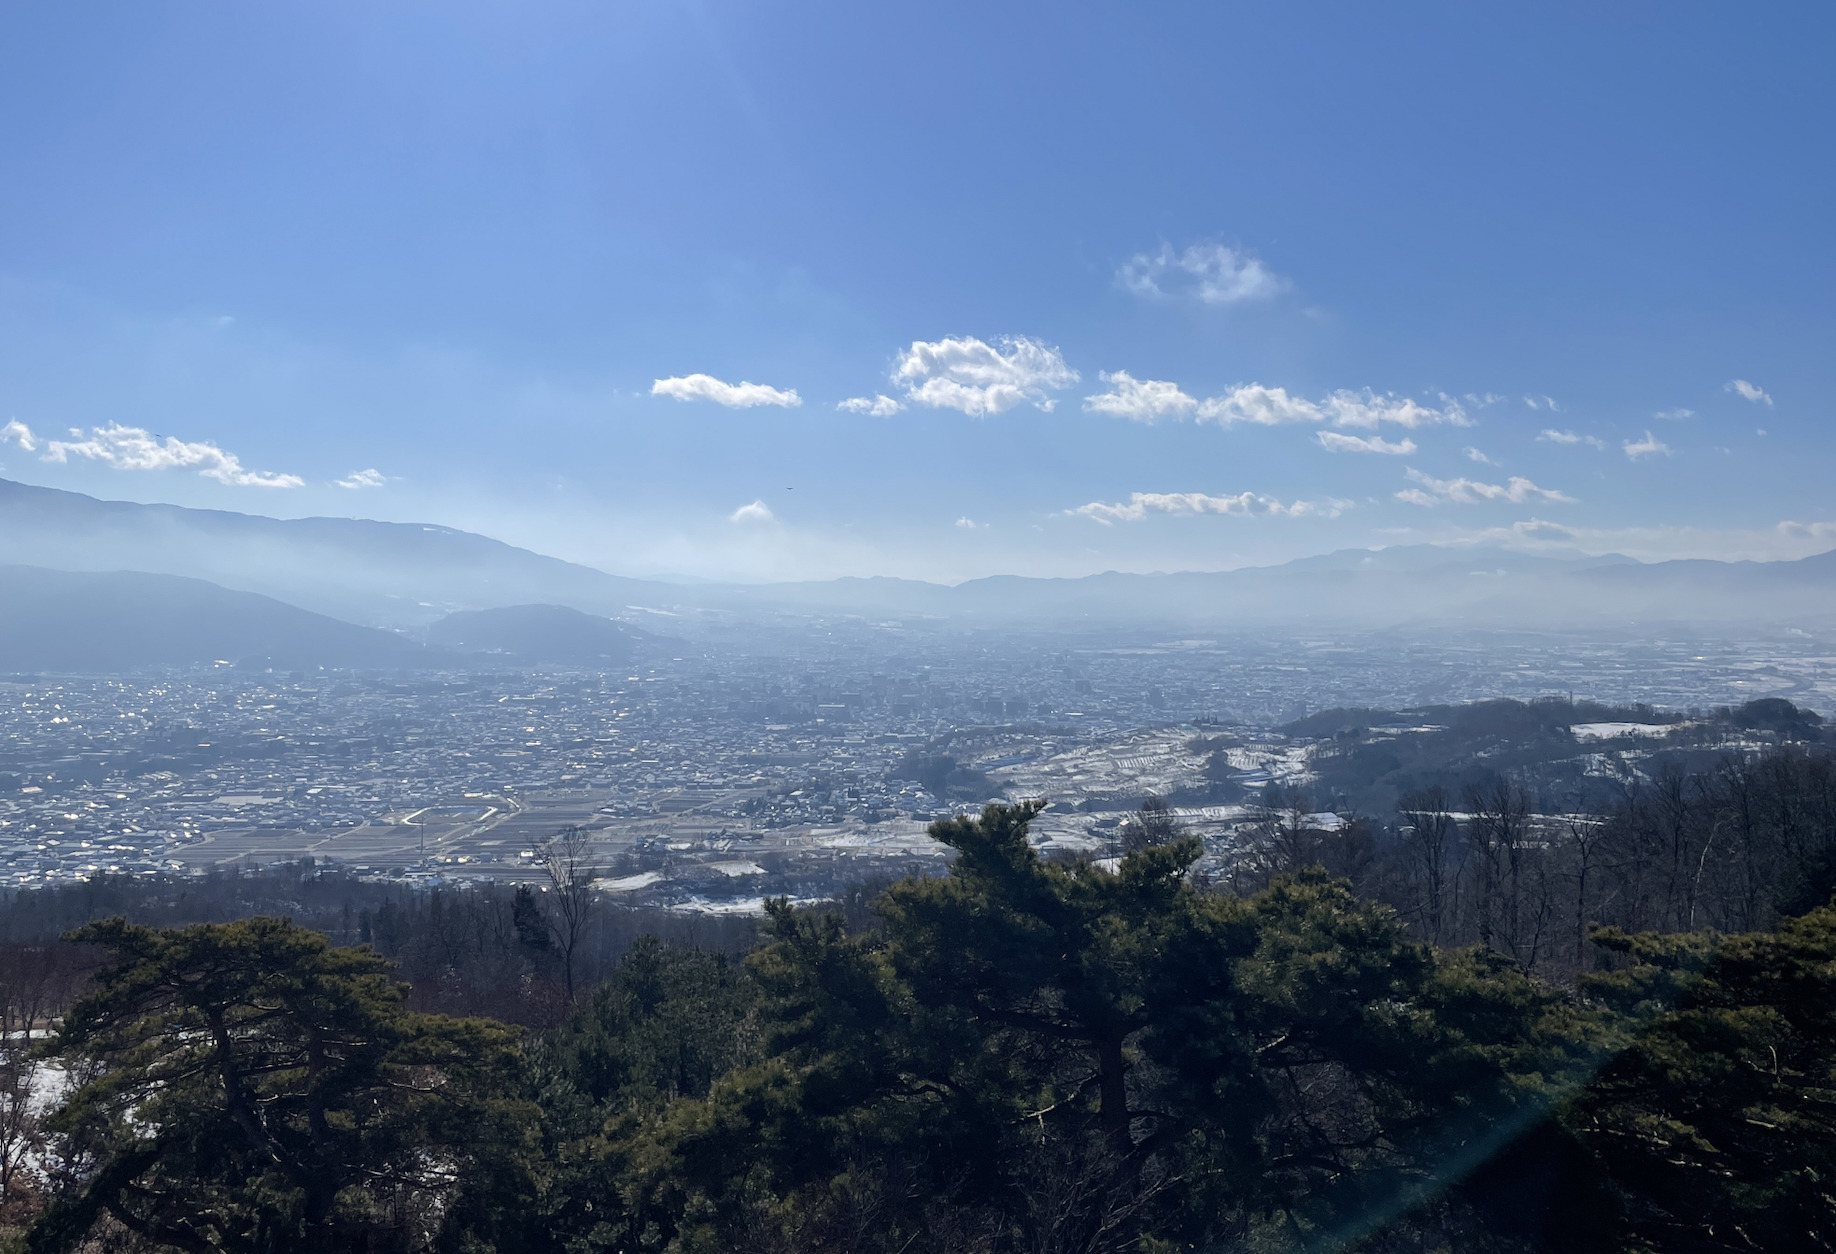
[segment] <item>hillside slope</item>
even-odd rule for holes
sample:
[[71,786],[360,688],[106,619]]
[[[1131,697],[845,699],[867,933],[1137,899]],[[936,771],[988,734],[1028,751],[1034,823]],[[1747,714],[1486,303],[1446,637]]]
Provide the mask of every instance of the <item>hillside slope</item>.
[[480,611],[463,611],[446,616],[430,626],[427,633],[429,643],[463,654],[486,654],[520,662],[544,662],[586,666],[621,665],[629,661],[637,650],[653,638],[645,633],[602,617],[555,605],[520,605]]
[[63,671],[104,673],[158,665],[189,665],[222,661],[299,669],[322,667],[381,669],[426,665],[435,657],[427,648],[387,632],[344,622],[252,593],[229,590],[197,579],[136,572],[64,572],[20,566],[0,566],[0,672]]
[[671,591],[668,586],[625,579],[449,527],[333,518],[276,519],[239,513],[112,501],[0,479],[0,561],[65,570],[136,570],[195,578],[265,595],[350,621],[389,626],[423,625],[451,611],[537,602],[564,603],[595,612],[613,612]]

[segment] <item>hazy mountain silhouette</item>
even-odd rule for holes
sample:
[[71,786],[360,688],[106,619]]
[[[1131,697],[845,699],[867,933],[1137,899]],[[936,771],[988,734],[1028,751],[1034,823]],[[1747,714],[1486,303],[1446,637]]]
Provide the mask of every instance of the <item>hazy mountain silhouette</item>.
[[[1502,549],[1423,545],[1335,552],[1272,566],[1222,572],[1118,573],[1055,579],[1000,575],[951,586],[897,578],[856,578],[762,585],[658,582],[624,578],[446,527],[328,518],[281,520],[243,514],[116,502],[0,480],[0,560],[70,570],[134,569],[206,579],[356,622],[422,628],[452,612],[533,606],[564,607],[590,615],[629,616],[639,607],[677,616],[655,619],[667,631],[741,631],[750,623],[838,616],[915,621],[974,628],[1202,630],[1292,625],[1341,630],[1398,626],[1622,629],[1640,623],[1782,626],[1820,625],[1836,613],[1836,552],[1790,562],[1677,561],[1645,564],[1623,556],[1532,555]],[[477,648],[521,656],[575,645],[535,645],[536,635],[490,642]]]
[[[950,587],[899,580],[864,579],[773,585],[743,589],[744,599],[755,606],[795,607],[811,612],[922,616],[988,626],[1020,622],[1043,628],[1154,626],[1183,630],[1285,624],[1349,628],[1407,625],[1557,628],[1623,627],[1634,621],[1767,623],[1836,611],[1836,555],[1779,563],[1640,563],[1620,555],[1559,557],[1524,554],[1501,549],[1417,545],[1375,550],[1346,550],[1269,566],[1218,572],[1139,574],[1110,572],[1078,578],[989,577]],[[727,604],[738,609],[742,598],[729,594]]]
[[252,593],[233,591],[196,579],[137,572],[66,572],[19,566],[0,566],[0,672],[53,671],[108,672],[163,665],[181,666],[222,661],[297,669],[323,667],[382,669],[429,664],[436,657],[422,645],[384,631],[350,624]]
[[591,610],[616,612],[632,601],[646,602],[671,588],[618,577],[448,527],[331,518],[277,519],[231,512],[100,500],[82,494],[0,480],[0,561],[69,570],[136,570],[193,577],[266,595],[351,621],[380,625],[424,625],[451,611],[537,602],[560,602]]
[[648,633],[564,606],[548,605],[520,605],[480,611],[463,611],[446,616],[428,627],[428,642],[459,653],[498,655],[514,661],[559,663],[584,666],[625,665],[643,644],[653,639]]

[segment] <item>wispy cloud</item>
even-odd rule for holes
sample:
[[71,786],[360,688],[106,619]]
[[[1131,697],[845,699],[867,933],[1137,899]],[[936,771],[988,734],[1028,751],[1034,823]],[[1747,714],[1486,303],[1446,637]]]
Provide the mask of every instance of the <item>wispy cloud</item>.
[[0,426],[0,444],[13,442],[26,452],[34,451],[37,446],[37,441],[29,427],[16,419],[11,419],[4,426]]
[[873,397],[852,397],[839,402],[836,407],[838,410],[876,417],[888,417],[904,409],[903,404],[895,398],[876,393]]
[[1563,445],[1576,445],[1585,444],[1596,449],[1605,449],[1605,443],[1597,437],[1578,433],[1571,430],[1545,429],[1541,430],[1536,439],[1541,442],[1547,442]]
[[1469,446],[1462,451],[1468,460],[1480,464],[1496,466],[1500,464],[1478,448]]
[[1768,406],[1773,405],[1773,400],[1767,392],[1757,385],[1745,379],[1733,379],[1724,385],[1724,391],[1736,393],[1749,402],[1762,403]]
[[1370,389],[1337,391],[1318,402],[1289,394],[1286,389],[1253,383],[1235,386],[1222,395],[1200,402],[1196,417],[1226,425],[1241,423],[1268,425],[1330,422],[1333,426],[1373,429],[1385,422],[1411,429],[1432,425],[1469,426],[1472,422],[1456,398],[1443,397],[1439,408],[1420,403],[1412,398],[1377,393]]
[[1522,397],[1526,406],[1533,410],[1544,410],[1552,412],[1560,412],[1562,407],[1555,399],[1546,395],[1526,395]]
[[1163,242],[1157,252],[1136,254],[1118,268],[1117,281],[1126,290],[1149,299],[1191,299],[1207,305],[1229,305],[1271,298],[1290,286],[1286,280],[1267,268],[1258,257],[1219,243],[1195,243],[1180,251]]
[[1623,451],[1629,459],[1636,460],[1642,457],[1658,455],[1669,455],[1671,451],[1668,446],[1656,438],[1647,430],[1642,440],[1636,441],[1627,440],[1622,442]]
[[756,524],[776,522],[776,517],[772,510],[760,499],[736,508],[729,516],[729,521],[738,524]]
[[1379,436],[1362,437],[1348,435],[1332,431],[1321,431],[1317,433],[1318,443],[1331,452],[1356,452],[1393,455],[1408,455],[1417,452],[1417,447],[1413,440],[1406,438],[1399,441],[1388,441]]
[[1120,521],[1139,521],[1151,513],[1174,515],[1218,515],[1244,517],[1336,517],[1351,506],[1352,502],[1334,499],[1285,503],[1278,499],[1250,492],[1222,496],[1199,493],[1147,493],[1135,492],[1126,503],[1093,502],[1065,511],[1069,515],[1086,517],[1105,525]]
[[1571,543],[1578,535],[1574,528],[1555,522],[1532,518],[1515,522],[1509,528],[1513,536],[1521,540],[1542,543]]
[[1717,529],[1680,524],[1658,524],[1617,527],[1591,527],[1531,518],[1506,525],[1477,528],[1438,526],[1432,530],[1404,528],[1393,531],[1394,542],[1426,542],[1444,545],[1453,551],[1472,545],[1496,545],[1531,552],[1576,552],[1623,555],[1644,561],[1706,558],[1727,561],[1765,561],[1790,560],[1826,551],[1836,540],[1836,522],[1788,520],[1744,528]]
[[987,524],[978,522],[967,516],[963,516],[956,519],[954,525],[958,528],[967,530],[984,529],[989,525]]
[[[72,456],[95,461],[119,470],[149,470],[190,469],[227,485],[278,488],[302,487],[304,480],[295,474],[246,470],[237,456],[208,441],[188,442],[169,436],[161,437],[141,428],[112,423],[104,427],[92,428],[87,437],[44,441],[44,461],[66,463]],[[19,425],[27,440],[31,433]]]
[[702,372],[683,376],[657,379],[653,382],[652,395],[671,397],[679,401],[709,401],[731,408],[746,408],[762,406],[795,407],[801,405],[801,398],[795,389],[781,389],[746,381],[733,385]]
[[1540,487],[1525,477],[1513,476],[1503,484],[1487,483],[1466,478],[1436,479],[1410,467],[1406,477],[1419,486],[1398,491],[1395,496],[1399,501],[1424,506],[1434,506],[1442,504],[1472,504],[1501,501],[1520,504],[1528,501],[1569,502],[1574,499],[1559,491]]
[[1197,399],[1184,393],[1175,383],[1155,380],[1137,380],[1125,371],[1101,372],[1099,378],[1111,386],[1108,392],[1087,397],[1084,402],[1085,410],[1151,423],[1168,417],[1183,418],[1194,412],[1199,406]]
[[335,481],[336,486],[349,490],[358,490],[384,487],[388,478],[373,468],[354,471],[346,477]]
[[1049,413],[1057,402],[1048,393],[1078,382],[1079,373],[1068,366],[1058,350],[1029,337],[1002,337],[993,345],[973,337],[948,337],[934,342],[916,341],[897,358],[892,378],[907,389],[906,400],[931,407],[956,409],[975,417],[1001,413],[1025,402]]
[[1692,409],[1680,407],[1668,410],[1655,412],[1653,416],[1659,420],[1674,421],[1682,421],[1695,415]]

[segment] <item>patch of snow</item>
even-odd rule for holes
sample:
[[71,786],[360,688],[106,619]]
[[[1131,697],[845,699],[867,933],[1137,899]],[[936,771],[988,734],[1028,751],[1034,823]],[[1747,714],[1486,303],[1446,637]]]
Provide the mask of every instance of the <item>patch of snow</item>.
[[607,892],[624,892],[633,891],[647,887],[664,879],[662,874],[655,872],[646,872],[619,878],[605,878],[594,880],[591,887],[597,890]]
[[1628,722],[1597,722],[1571,725],[1570,731],[1578,741],[1602,740],[1629,737],[1664,738],[1677,728],[1675,724],[1648,724]]
[[[700,897],[693,897],[667,908],[673,912],[697,914],[757,916],[765,913],[765,898],[759,897],[722,901],[713,901]],[[789,898],[791,904],[799,906],[817,904],[831,899],[813,898]]]

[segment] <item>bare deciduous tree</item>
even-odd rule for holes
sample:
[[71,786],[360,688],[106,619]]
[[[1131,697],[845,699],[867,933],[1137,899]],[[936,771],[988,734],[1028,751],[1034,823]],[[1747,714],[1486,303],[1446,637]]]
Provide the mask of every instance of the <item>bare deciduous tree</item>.
[[1532,808],[1531,798],[1521,783],[1501,776],[1488,785],[1467,788],[1466,805],[1472,816],[1468,828],[1468,841],[1476,860],[1481,880],[1477,904],[1480,943],[1487,948],[1499,948],[1494,940],[1502,940],[1502,950],[1521,960],[1523,935],[1521,915],[1526,840]]
[[575,999],[575,966],[576,950],[586,930],[596,902],[596,895],[592,885],[597,872],[591,861],[592,843],[586,831],[578,826],[570,826],[557,833],[533,842],[531,847],[535,860],[549,879],[551,909],[547,915],[547,923],[562,961],[564,989],[569,1003]]
[[1449,879],[1452,872],[1452,845],[1455,823],[1445,789],[1440,784],[1406,794],[1398,803],[1398,810],[1410,829],[1405,845],[1411,869],[1419,878],[1422,899],[1420,909],[1423,930],[1431,943],[1440,945],[1448,913]]
[[69,948],[10,945],[0,948],[0,1227],[10,1226],[35,1205],[42,1183],[35,1166],[46,1144],[40,1121],[46,1104],[47,1081],[56,1079],[34,1055],[32,1033],[44,1029],[67,1008],[81,979]]
[[1159,796],[1149,796],[1143,802],[1137,814],[1124,821],[1121,833],[1122,849],[1124,853],[1165,844],[1181,838],[1185,833],[1167,802]]

